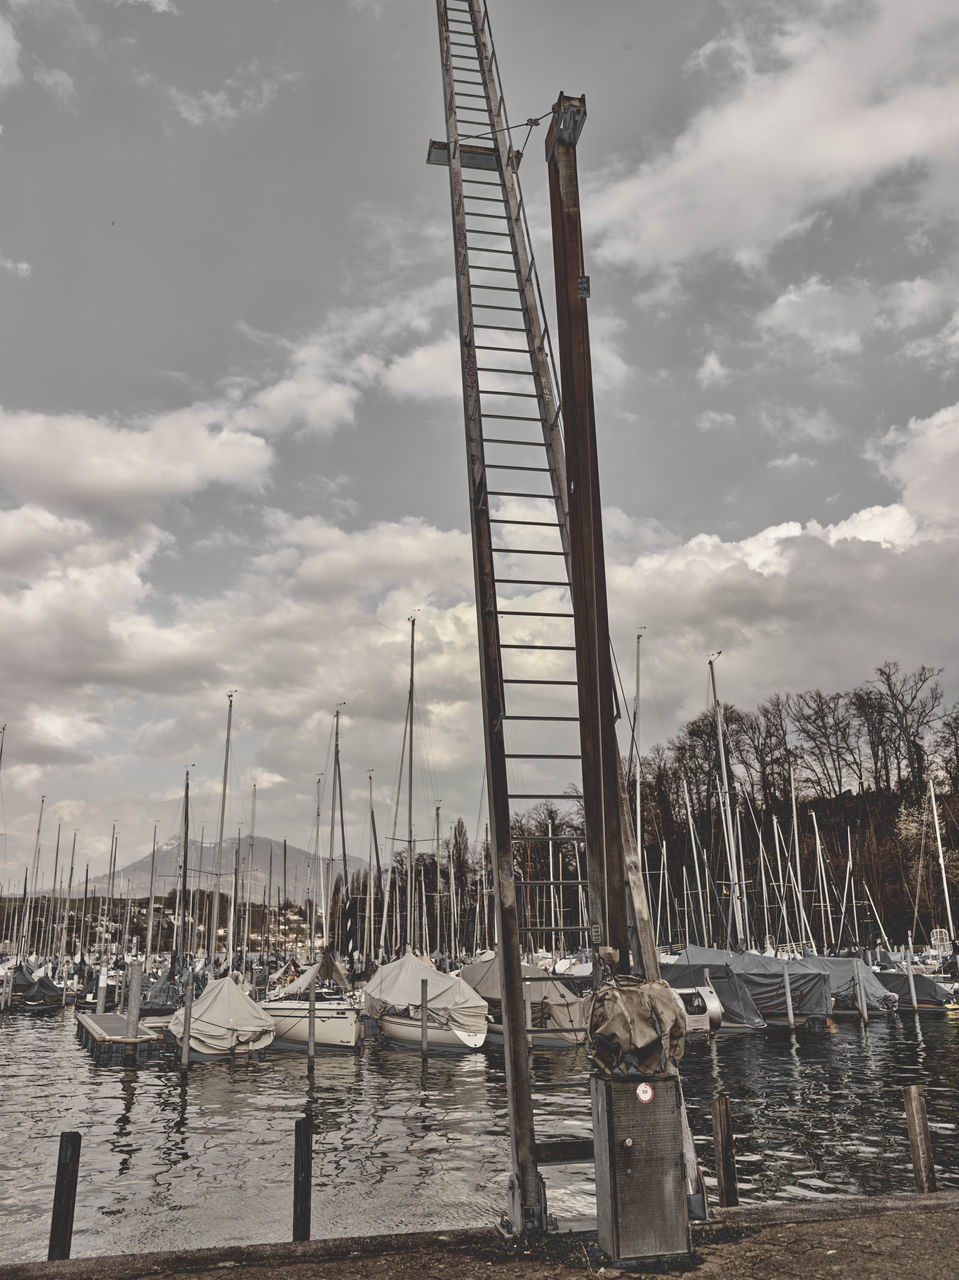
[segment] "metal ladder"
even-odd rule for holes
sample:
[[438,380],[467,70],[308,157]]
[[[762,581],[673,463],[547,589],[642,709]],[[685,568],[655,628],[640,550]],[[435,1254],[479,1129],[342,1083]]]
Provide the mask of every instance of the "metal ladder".
[[[578,798],[569,787],[582,788],[576,660],[570,579],[566,473],[555,374],[518,174],[521,154],[513,148],[485,0],[436,0],[447,133],[445,142],[430,142],[427,161],[449,168],[486,753],[491,842],[504,993],[504,1026],[513,1167],[509,1216],[514,1230],[546,1226],[545,1194],[536,1161],[519,944],[520,930],[514,852],[528,837],[514,837],[512,818],[519,811],[548,800],[567,821],[566,832],[542,840],[568,841]],[[583,841],[581,823],[573,838]]]

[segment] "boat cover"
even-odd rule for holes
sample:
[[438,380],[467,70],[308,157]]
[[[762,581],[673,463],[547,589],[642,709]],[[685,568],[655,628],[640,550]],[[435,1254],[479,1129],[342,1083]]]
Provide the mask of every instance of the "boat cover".
[[[227,1053],[236,1048],[264,1047],[272,1041],[275,1035],[275,1024],[269,1014],[247,996],[230,977],[210,982],[192,1006],[190,1032],[190,1045],[197,1053],[214,1055]],[[180,1008],[173,1014],[168,1029],[178,1040],[182,1039],[184,1024],[184,1009]]]
[[888,1010],[893,1002],[889,1000],[889,992],[877,979],[872,970],[857,957],[806,956],[802,959],[804,964],[829,975],[832,995],[840,1009],[857,1009],[856,986],[856,973],[861,974],[867,1010]]
[[[524,963],[521,967],[523,979],[531,979],[528,985],[532,1025],[537,1028],[566,1031],[584,1028],[584,1001],[562,984],[553,979],[542,968]],[[498,958],[495,953],[462,967],[458,974],[461,978],[491,1005],[494,1022],[498,1021],[501,1008],[501,978]]]
[[318,980],[333,982],[343,993],[349,989],[349,983],[343,971],[334,958],[327,951],[321,960],[310,966],[297,978],[271,993],[270,998],[294,998],[308,994],[311,985]]
[[[953,1001],[954,997],[949,989],[929,976],[913,972],[913,976],[917,1001],[927,1004],[942,1005]],[[900,1009],[911,1010],[911,997],[907,973],[898,971],[878,971],[871,974],[881,984],[883,988],[898,995]]]
[[149,1013],[153,1011],[175,1009],[181,1002],[180,990],[168,966],[151,984],[141,1002],[141,1009],[143,1013]]
[[[784,978],[785,962],[776,957],[750,952],[722,951],[717,949],[691,946],[677,957],[677,963],[683,962],[705,966],[712,972],[712,965],[726,965],[738,975],[747,989],[760,1014],[765,1018],[785,1019],[787,1015]],[[789,963],[790,989],[794,1014],[798,1017],[827,1017],[832,1009],[830,976],[801,959],[791,959]]]
[[24,994],[24,1002],[29,1003],[49,1003],[62,1000],[63,994],[63,989],[55,984],[50,977],[45,974],[41,974]]
[[421,1013],[421,982],[427,979],[427,1008],[439,1024],[470,1034],[486,1033],[488,1003],[460,977],[441,973],[410,952],[398,959],[379,968],[363,990],[364,1000],[371,1013],[377,1016],[391,1008],[415,1018]]
[[[711,985],[723,1007],[723,1022],[727,1027],[731,1024],[756,1030],[764,1029],[766,1023],[740,977],[726,964],[717,963],[706,965],[682,962],[678,959],[672,963],[660,960],[661,975],[675,990]],[[708,985],[706,979],[708,969]]]

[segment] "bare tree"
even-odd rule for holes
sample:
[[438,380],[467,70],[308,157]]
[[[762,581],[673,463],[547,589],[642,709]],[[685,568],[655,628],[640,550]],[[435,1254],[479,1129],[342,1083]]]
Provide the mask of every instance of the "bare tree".
[[[938,679],[943,671],[923,664],[913,672],[903,673],[898,661],[886,661],[876,668],[876,679],[872,682],[886,697],[890,717],[901,749],[899,757],[906,764],[909,790],[916,803],[921,803],[926,786],[926,756],[925,737],[941,718],[939,709],[942,702],[942,687]],[[905,789],[907,779],[902,778],[900,766],[898,779],[901,791]]]
[[819,688],[796,694],[789,701],[789,717],[799,739],[799,755],[805,780],[812,782],[822,794],[837,798],[846,790],[851,779],[858,774],[858,757],[855,727],[846,695],[842,693],[824,694]]

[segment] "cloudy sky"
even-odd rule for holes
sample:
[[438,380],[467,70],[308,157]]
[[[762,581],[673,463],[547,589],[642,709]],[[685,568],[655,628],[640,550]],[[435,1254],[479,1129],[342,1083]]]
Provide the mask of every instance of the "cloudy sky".
[[[408,616],[418,610],[418,834],[428,838],[439,802],[444,830],[459,814],[477,830],[483,771],[447,175],[424,164],[428,139],[444,135],[435,7],[431,0],[0,0],[0,516],[3,880],[23,874],[44,794],[43,863],[49,876],[58,822],[94,872],[104,870],[114,820],[123,863],[176,832],[184,768],[193,766],[192,830],[216,830],[228,690],[236,689],[228,829],[250,823],[250,788],[257,782],[257,833],[309,844],[318,774],[327,773],[332,712],[340,702],[351,852],[365,857],[370,769],[380,833],[390,828],[408,679]],[[851,688],[885,658],[944,667],[948,701],[959,693],[956,611],[959,460],[959,11],[954,0],[595,0],[489,0],[511,119],[542,116],[560,91],[586,94],[589,114],[579,147],[614,645],[631,695],[635,632],[645,626],[642,747],[665,739],[706,704],[706,654],[720,648],[720,694],[747,708],[778,690]],[[542,274],[551,259],[541,125],[527,144],[522,172]]]

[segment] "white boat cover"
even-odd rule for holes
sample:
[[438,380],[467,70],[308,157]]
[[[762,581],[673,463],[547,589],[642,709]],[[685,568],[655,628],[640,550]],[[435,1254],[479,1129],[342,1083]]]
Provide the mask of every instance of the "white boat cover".
[[430,1015],[442,1025],[471,1034],[486,1033],[488,1003],[459,977],[441,973],[409,952],[401,958],[378,969],[364,989],[364,999],[370,1012],[376,1016],[391,1008],[414,1018],[419,1016],[421,1004],[421,984],[424,979],[428,982],[427,1005]]
[[[584,1027],[584,1001],[539,967],[522,962],[521,969],[523,979],[529,979],[529,995],[533,1027],[567,1031]],[[501,974],[497,955],[492,953],[463,967],[459,976],[494,1007],[494,1021],[501,1021],[496,1015],[501,1009]]]
[[[191,1014],[190,1045],[197,1053],[214,1055],[227,1053],[236,1048],[263,1048],[275,1038],[275,1025],[270,1015],[246,995],[230,977],[211,981],[193,1004]],[[184,1011],[182,1007],[173,1014],[168,1028],[178,1041],[182,1039],[184,1024]]]

